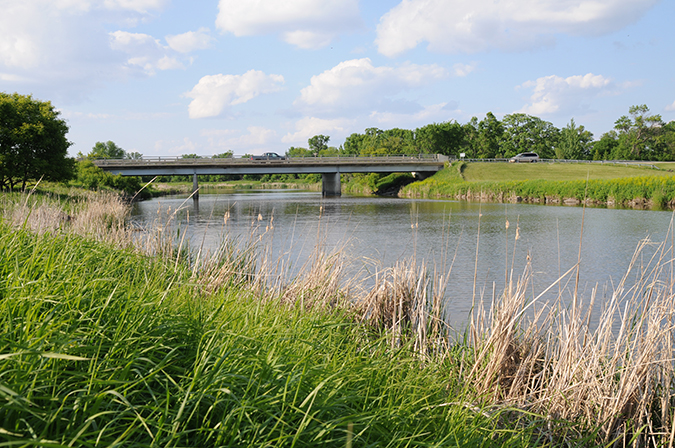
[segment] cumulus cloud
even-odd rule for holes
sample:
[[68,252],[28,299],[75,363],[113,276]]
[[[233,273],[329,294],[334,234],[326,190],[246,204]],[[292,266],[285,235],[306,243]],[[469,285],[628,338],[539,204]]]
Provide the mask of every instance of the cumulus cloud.
[[184,65],[174,57],[167,54],[168,48],[162,45],[158,40],[147,34],[133,33],[122,31],[110,32],[110,45],[113,50],[125,52],[131,56],[127,60],[127,65],[141,67],[147,74],[153,74],[157,69],[164,70],[184,68]]
[[307,143],[308,139],[316,135],[322,134],[335,136],[336,133],[340,135],[346,134],[349,129],[353,129],[355,124],[352,120],[344,119],[323,119],[315,117],[304,117],[295,123],[296,132],[286,134],[282,139],[283,143],[302,145]]
[[169,47],[178,52],[183,53],[187,53],[198,50],[206,49],[210,47],[214,39],[210,34],[210,30],[207,28],[201,28],[196,31],[192,31],[177,35],[169,35],[165,37]]
[[300,97],[295,101],[296,106],[316,114],[342,112],[370,112],[374,110],[385,110],[401,112],[419,110],[420,106],[413,102],[397,98],[400,93],[410,88],[422,86],[448,77],[447,70],[436,65],[419,65],[407,63],[396,67],[384,66],[375,67],[369,58],[346,61],[311,78],[310,85],[302,89]]
[[660,0],[527,0],[505,1],[483,0],[458,0],[450,2],[442,0],[404,0],[382,17],[377,28],[376,44],[380,53],[392,57],[414,48],[422,42],[427,42],[429,50],[448,53],[464,52],[470,53],[495,49],[517,51],[552,44],[556,34],[587,35],[601,35],[618,30],[636,21]]
[[[0,16],[0,82],[10,80],[15,83],[11,89],[21,89],[27,87],[35,93],[48,89],[51,98],[72,101],[87,95],[88,90],[115,77],[124,75],[124,66],[130,56],[113,50],[110,46],[110,36],[104,30],[104,24],[126,22],[130,20],[146,18],[164,5],[166,0],[4,0],[2,4],[2,12]],[[168,60],[161,63],[166,67]]]
[[468,76],[472,72],[476,69],[477,63],[473,62],[469,64],[458,63],[453,65],[453,71],[455,76],[462,77]]
[[523,84],[519,88],[533,89],[533,94],[529,97],[530,102],[524,106],[520,112],[537,116],[562,113],[569,114],[586,110],[590,101],[597,96],[612,94],[616,93],[618,88],[612,80],[601,75],[596,75],[589,73],[585,75],[578,75],[565,78],[554,75],[539,78],[534,81],[529,81]]
[[242,75],[225,75],[221,74],[204,76],[192,90],[184,95],[193,99],[189,106],[189,118],[202,118],[218,116],[224,112],[228,107],[244,103],[262,94],[272,93],[281,90],[284,83],[284,76],[272,74],[268,75],[258,70],[250,70]]
[[320,48],[327,45],[341,33],[355,30],[362,26],[358,8],[358,0],[262,0],[252,1],[230,0],[220,0],[216,26],[222,31],[232,33],[236,36],[245,36],[274,34],[279,36],[286,42],[304,49]]
[[665,109],[665,110],[670,112],[671,111],[675,111],[675,101],[671,104],[666,106]]

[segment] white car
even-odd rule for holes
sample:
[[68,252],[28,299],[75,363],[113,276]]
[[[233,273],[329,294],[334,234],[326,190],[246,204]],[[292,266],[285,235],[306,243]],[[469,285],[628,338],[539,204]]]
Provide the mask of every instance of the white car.
[[509,160],[510,163],[529,163],[538,162],[539,158],[538,154],[531,152],[525,152],[527,153],[522,153],[518,154],[510,159]]

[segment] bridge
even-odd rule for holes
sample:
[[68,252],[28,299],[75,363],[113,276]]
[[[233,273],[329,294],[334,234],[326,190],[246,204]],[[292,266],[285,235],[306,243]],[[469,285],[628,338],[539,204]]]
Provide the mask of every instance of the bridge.
[[266,160],[239,159],[233,158],[191,158],[169,157],[149,157],[141,159],[97,159],[92,161],[95,165],[110,173],[125,176],[191,175],[193,179],[193,197],[198,198],[198,175],[292,174],[322,174],[322,193],[323,197],[340,196],[341,192],[340,173],[383,173],[410,172],[423,178],[442,169],[448,160],[447,156],[435,154],[422,154],[417,156],[399,155],[377,156],[296,157]]

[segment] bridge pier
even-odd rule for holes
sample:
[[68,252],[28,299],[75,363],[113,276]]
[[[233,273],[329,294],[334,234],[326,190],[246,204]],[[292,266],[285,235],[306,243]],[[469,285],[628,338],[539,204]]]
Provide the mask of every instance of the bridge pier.
[[198,177],[196,173],[195,174],[194,172],[193,177],[192,197],[195,201],[199,199],[198,182]]
[[322,197],[337,197],[341,196],[341,185],[340,172],[333,173],[322,173]]

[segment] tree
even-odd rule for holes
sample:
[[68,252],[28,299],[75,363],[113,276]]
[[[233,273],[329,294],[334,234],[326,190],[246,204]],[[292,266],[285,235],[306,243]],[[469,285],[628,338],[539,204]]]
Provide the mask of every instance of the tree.
[[415,148],[414,153],[439,154],[449,155],[458,154],[459,150],[462,145],[464,138],[464,128],[454,120],[442,123],[434,123],[415,130]]
[[310,157],[315,155],[313,152],[305,148],[299,147],[291,147],[286,151],[285,155],[288,157]]
[[601,139],[593,143],[592,148],[593,156],[593,160],[608,160],[613,158],[615,150],[618,145],[618,139],[616,131],[610,131],[603,134]]
[[308,139],[308,145],[311,152],[315,155],[319,155],[323,151],[329,148],[327,144],[330,139],[330,136],[320,135],[316,135]]
[[646,105],[637,105],[629,107],[629,113],[630,117],[624,115],[615,122],[615,128],[619,134],[619,146],[617,149],[619,158],[642,160],[652,160],[661,158],[657,151],[656,141],[661,128],[664,124],[660,115],[648,115],[649,109]]
[[24,190],[28,181],[42,179],[52,181],[63,181],[72,178],[74,171],[74,159],[67,157],[67,151],[71,144],[66,137],[68,127],[65,121],[59,118],[59,114],[50,102],[45,102],[34,99],[30,95],[10,94],[0,92],[0,188],[12,188],[20,182]]
[[504,132],[504,127],[500,121],[496,118],[492,112],[488,112],[485,118],[478,123],[478,133],[476,141],[476,147],[479,158],[494,158],[498,156],[500,152],[500,145]]
[[234,155],[232,150],[229,150],[222,153],[213,155],[212,158],[233,158]]
[[560,136],[558,145],[555,149],[556,158],[561,159],[581,160],[589,158],[593,135],[582,126],[577,127],[573,118],[570,123],[560,131]]
[[520,113],[513,113],[515,114],[506,115],[503,120],[504,132],[500,145],[501,157],[510,157],[523,152],[537,152],[541,158],[552,158],[554,155],[554,150],[558,143],[559,135],[559,130],[551,123],[540,119],[540,118]]
[[104,142],[97,142],[92,149],[87,155],[86,157],[90,159],[121,159],[126,158],[126,152],[121,148],[111,141]]
[[125,158],[127,159],[134,160],[140,160],[143,158],[143,154],[142,154],[138,152],[130,152],[125,154]]

